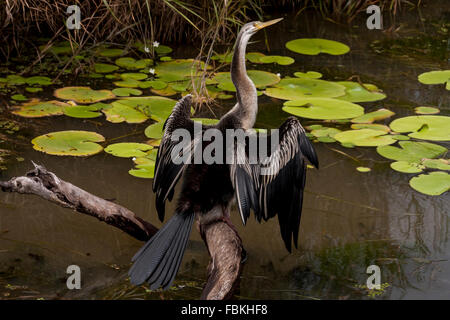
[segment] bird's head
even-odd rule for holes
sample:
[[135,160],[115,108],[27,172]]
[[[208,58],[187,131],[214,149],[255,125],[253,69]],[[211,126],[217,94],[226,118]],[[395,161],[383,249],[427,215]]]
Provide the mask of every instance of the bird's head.
[[250,36],[254,34],[260,30],[264,28],[274,24],[282,20],[283,20],[283,18],[280,18],[276,19],[264,22],[256,21],[250,22],[246,24],[241,28],[241,32]]

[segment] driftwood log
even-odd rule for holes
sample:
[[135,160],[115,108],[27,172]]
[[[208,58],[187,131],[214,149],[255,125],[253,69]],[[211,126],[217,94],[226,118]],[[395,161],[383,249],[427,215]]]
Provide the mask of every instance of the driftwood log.
[[[158,230],[155,226],[139,217],[129,210],[119,205],[96,196],[72,184],[61,179],[42,166],[33,163],[34,169],[22,176],[13,178],[8,181],[0,181],[0,186],[4,192],[13,192],[36,195],[44,199],[80,213],[90,215],[110,225],[120,229],[136,239],[143,241],[149,240]],[[216,221],[207,225],[199,225],[197,220],[197,226],[208,249],[211,259],[207,271],[207,280],[200,299],[217,300],[228,299],[232,297],[234,291],[237,287],[242,269],[242,242],[236,231],[228,224],[223,221]]]

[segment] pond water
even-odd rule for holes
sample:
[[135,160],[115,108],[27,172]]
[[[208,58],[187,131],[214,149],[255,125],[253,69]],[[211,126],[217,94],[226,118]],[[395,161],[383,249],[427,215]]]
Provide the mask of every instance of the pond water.
[[[236,211],[231,214],[248,254],[236,299],[370,299],[368,292],[358,286],[366,284],[366,268],[373,264],[380,265],[382,282],[389,285],[377,298],[382,299],[450,298],[450,192],[434,197],[416,192],[407,184],[412,175],[396,172],[389,168],[390,161],[377,154],[374,148],[344,148],[336,144],[316,143],[316,148],[320,161],[320,170],[308,170],[298,249],[289,255],[282,242],[276,218],[260,225],[252,218],[244,228]],[[0,298],[129,299],[133,298],[162,299],[199,298],[205,279],[209,257],[198,232],[194,229],[173,290],[165,292],[148,292],[142,287],[132,287],[126,278],[131,258],[142,244],[124,233],[94,219],[51,204],[34,196],[2,193],[0,197]],[[367,112],[384,107],[396,112],[395,117],[413,115],[415,106],[428,105],[438,107],[443,115],[450,115],[450,94],[440,86],[425,86],[417,81],[417,74],[435,69],[448,69],[450,40],[447,33],[439,33],[441,24],[450,22],[450,2],[437,0],[433,6],[391,17],[385,14],[384,27],[387,32],[366,30],[364,14],[349,26],[332,23],[310,14],[286,15],[283,22],[268,29],[266,33],[273,54],[295,57],[295,64],[287,66],[269,65],[266,70],[286,76],[296,71],[319,71],[326,80],[345,80],[356,74],[365,82],[375,84],[387,94],[386,100],[363,104]],[[112,199],[159,227],[161,223],[157,220],[150,180],[135,178],[128,174],[131,164],[130,159],[117,158],[105,153],[86,158],[56,157],[33,150],[29,142],[30,138],[52,131],[76,129],[100,132],[110,143],[126,141],[146,142],[143,131],[148,124],[113,124],[102,119],[82,120],[62,116],[37,119],[25,119],[24,139],[12,142],[12,149],[26,161],[10,164],[2,174],[2,181],[23,174],[31,168],[30,160],[43,165],[63,179],[101,197]],[[316,56],[299,55],[289,51],[284,46],[287,41],[304,37],[333,39],[350,45],[351,51],[343,56],[320,55]],[[259,111],[256,127],[272,128],[280,125],[288,115],[281,110],[282,101],[263,95],[259,97]],[[71,264],[79,265],[82,271],[82,290],[69,291],[66,287],[66,267]],[[173,57],[195,57],[195,47],[174,47]],[[264,34],[258,34],[247,51],[264,51]],[[226,112],[233,104],[234,98],[212,108],[217,116]],[[359,166],[371,167],[371,172],[361,173],[355,169]],[[69,77],[64,77],[64,85],[74,85]],[[318,122],[302,119],[303,126]],[[199,116],[212,116],[206,108]],[[172,202],[167,208],[167,213],[174,210]],[[429,51],[424,50],[428,43],[432,45]],[[98,88],[94,80],[90,80],[93,87]],[[439,143],[449,148],[450,143]],[[51,96],[51,90],[42,94]]]

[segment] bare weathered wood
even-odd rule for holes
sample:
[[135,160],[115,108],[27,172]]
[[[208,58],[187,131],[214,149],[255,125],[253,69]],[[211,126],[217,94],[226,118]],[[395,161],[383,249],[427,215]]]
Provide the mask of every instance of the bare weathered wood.
[[[129,210],[115,203],[96,196],[72,184],[61,179],[42,166],[33,163],[35,168],[22,176],[13,178],[8,181],[0,181],[0,186],[3,192],[15,192],[23,194],[33,194],[66,208],[74,210],[80,213],[92,216],[125,232],[136,239],[143,241],[149,240],[158,230],[155,226],[139,217]],[[208,278],[201,296],[202,299],[230,299],[238,283],[242,268],[241,267],[242,241],[234,228],[224,221],[220,220],[199,227],[202,232],[203,239],[208,249],[211,259],[208,269]]]

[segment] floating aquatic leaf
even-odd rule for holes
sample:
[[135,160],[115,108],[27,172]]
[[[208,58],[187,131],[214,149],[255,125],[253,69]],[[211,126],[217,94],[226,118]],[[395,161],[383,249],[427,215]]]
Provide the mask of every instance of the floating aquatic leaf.
[[[255,63],[263,63],[259,60],[263,57],[265,57],[265,55],[259,52],[250,52],[246,54],[246,57],[250,62]],[[231,57],[229,61],[230,63],[231,61]]]
[[298,39],[287,42],[286,46],[288,49],[297,53],[309,55],[316,55],[320,53],[325,53],[333,55],[341,55],[349,52],[350,48],[346,45],[342,43],[336,41],[324,39],[312,38],[304,38],[302,39]]
[[98,110],[102,108],[97,105],[78,105],[74,106],[67,106],[64,110],[64,114],[71,117],[78,118],[94,118],[98,117],[102,115]]
[[188,77],[197,75],[197,68],[199,67],[203,69],[204,64],[196,60],[190,59],[178,59],[165,62],[158,64],[155,68],[155,74],[157,74],[159,79],[167,82],[184,80]]
[[409,132],[413,132],[408,135],[409,137],[426,140],[447,141],[450,141],[450,117],[446,116],[438,116],[426,115],[424,116],[410,116],[394,120],[390,125],[390,126],[393,131],[402,133]]
[[131,79],[127,79],[125,80],[120,81],[116,81],[115,80],[114,85],[121,87],[130,88],[136,88],[138,87],[143,83],[137,80]]
[[164,45],[160,45],[156,47],[155,48],[155,52],[159,55],[163,55],[171,53],[174,50],[168,46]]
[[43,91],[43,89],[39,87],[26,87],[25,89],[27,92],[34,93],[38,92]]
[[10,86],[13,86],[22,85],[26,83],[26,79],[24,77],[17,75],[7,75],[5,79],[7,84]]
[[143,89],[149,88],[153,88],[154,89],[159,90],[163,89],[167,87],[167,83],[163,81],[159,80],[152,80],[148,81],[143,81],[138,84],[139,87]]
[[154,172],[155,164],[147,164],[145,165],[137,165],[136,168],[138,169],[132,169],[128,171],[130,175],[140,178],[144,178],[151,179],[154,177]]
[[173,60],[172,59],[172,58],[168,56],[163,56],[165,57],[161,57],[160,60],[161,61],[165,62]]
[[[48,48],[47,50],[52,53],[58,55],[69,55],[73,53],[72,48],[72,46],[74,50],[78,48],[78,45],[75,43],[71,43],[68,41],[61,41],[63,42],[56,43],[50,46],[49,50]],[[43,45],[38,48],[42,51],[46,49],[48,45]]]
[[416,107],[414,110],[416,114],[425,114],[423,115],[432,114],[436,114],[440,112],[441,111],[437,108],[433,107],[422,106],[418,106],[420,107]]
[[103,49],[99,49],[98,52],[99,55],[105,57],[116,57],[125,54],[125,50],[114,48],[105,48]]
[[265,94],[271,97],[287,100],[297,100],[310,97],[325,97],[329,98],[341,96],[345,94],[345,87],[339,84],[332,82],[322,80],[303,78],[284,78],[274,87],[265,89]]
[[408,136],[407,136],[399,134],[393,134],[392,137],[393,139],[403,141],[412,139]]
[[118,123],[126,121],[128,123],[140,123],[145,122],[148,118],[144,113],[127,104],[123,103],[123,100],[119,100],[112,103],[110,108],[102,110],[106,116],[107,120],[114,123]]
[[447,150],[446,148],[436,144],[425,142],[399,141],[400,148],[392,146],[381,146],[377,148],[377,152],[382,156],[389,159],[400,161],[414,162],[418,162],[425,158],[429,159],[438,157],[445,153]]
[[292,58],[287,56],[283,56],[274,55],[270,56],[265,56],[260,58],[259,61],[259,62],[264,63],[276,63],[280,65],[289,65],[294,63],[296,61]]
[[132,107],[142,112],[146,115],[157,121],[165,121],[171,113],[173,108],[177,101],[169,98],[156,96],[149,96],[147,97],[132,97],[119,100],[117,101],[121,103]]
[[450,170],[450,163],[448,159],[424,159],[422,162],[422,164],[428,168],[433,169],[446,170]]
[[192,118],[193,121],[199,122],[203,125],[213,125],[217,124],[220,120],[216,119],[206,118]]
[[341,132],[341,130],[334,128],[320,127],[322,128],[314,129],[311,132],[312,135],[318,139],[318,141],[326,143],[331,143],[337,141],[333,138],[337,133]]
[[392,139],[389,135],[385,135],[385,132],[379,130],[367,129],[361,129],[359,130],[351,130],[342,132],[335,135],[334,138],[338,141],[342,143],[350,143],[356,146],[382,146],[391,144],[396,142],[396,140]]
[[110,73],[115,71],[119,69],[119,67],[115,65],[108,64],[102,63],[95,63],[94,65],[94,69],[96,73]]
[[300,117],[314,119],[342,119],[351,118],[363,114],[364,110],[361,106],[350,102],[329,98],[305,98],[297,100],[284,102],[283,110],[286,112]]
[[370,168],[366,167],[359,166],[361,167],[357,167],[356,170],[363,173],[370,172],[371,170]]
[[134,96],[142,95],[142,91],[138,89],[132,88],[117,88],[112,90],[112,92],[117,96],[123,97],[125,96],[136,95]]
[[295,76],[299,78],[303,78],[318,79],[322,77],[322,74],[318,72],[313,71],[309,71],[305,73],[303,72],[295,72],[294,75]]
[[52,155],[77,156],[86,156],[96,154],[103,150],[102,146],[95,142],[101,142],[105,141],[103,136],[94,132],[69,130],[71,131],[62,131],[45,134],[37,137],[32,140],[34,150],[35,149]]
[[[254,83],[256,88],[271,86],[276,84],[280,82],[280,78],[275,74],[269,72],[257,70],[248,70],[247,74]],[[230,72],[220,72],[215,75],[214,80],[218,82],[218,88],[223,90],[235,92],[236,90],[233,83],[232,84],[231,76]]]
[[412,188],[421,193],[435,196],[440,195],[446,192],[450,189],[450,175],[445,172],[432,172],[428,174],[422,174],[418,176],[411,179],[409,183]]
[[356,123],[371,123],[378,120],[382,120],[390,117],[394,115],[395,113],[387,109],[382,108],[376,111],[371,112],[355,118],[351,120],[351,122]]
[[148,77],[147,74],[141,72],[138,72],[134,73],[124,73],[120,75],[123,80],[129,80],[127,79],[138,80],[143,80],[147,78]]
[[386,95],[380,92],[376,86],[372,84],[364,84],[364,87],[360,85],[360,84],[356,82],[346,81],[342,81],[338,82],[338,84],[342,85],[346,88],[345,95],[339,97],[338,99],[353,102],[369,102],[381,100],[387,97]]
[[444,70],[440,71],[436,71],[426,72],[419,75],[418,78],[419,82],[423,83],[424,84],[446,84],[446,89],[450,91],[450,70]]
[[30,77],[25,80],[28,85],[51,85],[52,83],[52,82],[51,78],[43,76],[33,76],[31,77]]
[[61,99],[68,100],[72,100],[79,103],[92,103],[96,102],[115,98],[115,95],[111,91],[107,90],[94,90],[89,87],[64,87],[54,91],[54,96]]
[[148,67],[154,62],[150,59],[145,59],[137,60],[133,58],[129,57],[123,57],[116,60],[115,59],[115,63],[119,66],[126,69],[133,70],[143,69]]
[[231,52],[227,52],[229,53],[217,54],[211,57],[212,60],[217,60],[222,63],[231,63],[233,55],[233,53]]
[[176,95],[178,92],[176,90],[175,91],[171,85],[161,89],[151,89],[151,92],[156,94],[162,96],[166,97]]
[[56,100],[50,101],[41,101],[38,99],[34,99],[29,102],[21,105],[13,107],[11,113],[24,117],[32,118],[59,115],[63,114],[65,108],[70,105]]
[[27,101],[28,99],[27,97],[21,94],[14,94],[16,95],[12,95],[11,98],[12,99],[16,101]]
[[144,133],[146,136],[146,137],[154,139],[161,139],[163,136],[164,132],[163,130],[164,122],[158,122],[148,126],[145,130]]
[[[367,129],[380,130],[386,132],[390,132],[390,128],[388,126],[380,124],[374,124],[370,123],[368,124],[362,123],[364,124],[353,124],[352,123],[351,128],[356,130],[361,129]],[[394,136],[391,138],[395,138]]]
[[153,149],[153,147],[147,144],[141,143],[130,143],[117,143],[109,145],[104,149],[104,151],[115,156],[120,157],[124,157],[128,158],[133,157],[142,157],[146,155],[149,150]]
[[418,173],[423,171],[424,166],[420,164],[415,162],[401,161],[397,161],[390,164],[391,168],[396,171],[404,173]]

